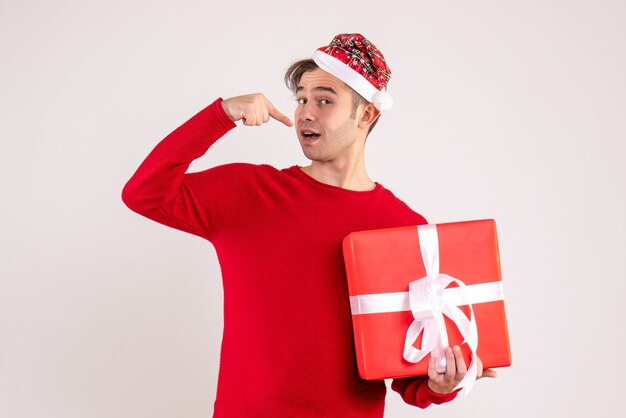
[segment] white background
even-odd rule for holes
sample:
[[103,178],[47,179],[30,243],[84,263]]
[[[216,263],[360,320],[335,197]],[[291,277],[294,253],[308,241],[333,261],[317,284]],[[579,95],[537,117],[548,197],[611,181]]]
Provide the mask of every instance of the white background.
[[[14,418],[209,417],[215,393],[222,318],[220,273],[212,247],[207,242],[145,220],[126,209],[120,199],[121,188],[151,148],[169,132],[218,97],[262,91],[284,112],[291,115],[295,104],[281,77],[292,60],[307,57],[339,32],[362,32],[383,51],[393,71],[390,90],[396,102],[367,141],[369,174],[433,222],[491,218],[497,219],[514,364],[494,380],[481,380],[468,397],[422,411],[404,404],[393,391],[387,398],[387,416],[479,416],[484,417],[619,416],[624,374],[624,284],[626,92],[626,3],[622,1],[382,1],[238,2],[131,0],[86,1],[0,1],[0,416]],[[194,170],[237,160],[283,167],[304,163],[294,132],[274,122],[260,128],[240,127],[218,143],[207,156],[194,163]]]

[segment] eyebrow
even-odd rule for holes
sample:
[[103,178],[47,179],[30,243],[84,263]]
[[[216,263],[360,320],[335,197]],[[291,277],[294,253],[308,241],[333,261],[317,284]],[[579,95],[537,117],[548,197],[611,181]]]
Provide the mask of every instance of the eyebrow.
[[[337,95],[337,93],[333,88],[325,86],[318,86],[311,89],[314,91],[330,92],[331,93],[335,95]],[[296,94],[297,93],[301,91],[304,90],[304,87],[300,86],[298,86],[296,90]]]

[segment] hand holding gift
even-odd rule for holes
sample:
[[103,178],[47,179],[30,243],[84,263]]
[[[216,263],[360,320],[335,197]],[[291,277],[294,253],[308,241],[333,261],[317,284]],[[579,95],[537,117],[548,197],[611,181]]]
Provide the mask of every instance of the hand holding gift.
[[[446,358],[446,369],[444,373],[439,373],[436,369],[436,360],[434,356],[430,358],[428,366],[428,375],[429,379],[427,384],[432,391],[442,394],[452,393],[462,380],[467,372],[467,367],[466,367],[462,352],[459,346],[455,346],[452,348],[447,348],[445,352]],[[484,377],[488,377],[493,378],[497,377],[497,373],[491,369],[483,369],[483,363],[477,355],[476,359],[477,363],[477,379]]]

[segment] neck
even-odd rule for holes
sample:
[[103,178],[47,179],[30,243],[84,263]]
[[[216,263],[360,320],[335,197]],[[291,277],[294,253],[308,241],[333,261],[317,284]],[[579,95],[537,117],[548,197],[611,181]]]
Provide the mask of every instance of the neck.
[[374,189],[375,184],[369,177],[366,171],[364,160],[365,159],[361,158],[354,161],[312,161],[310,165],[302,168],[305,173],[320,182],[350,190],[357,191],[368,191]]

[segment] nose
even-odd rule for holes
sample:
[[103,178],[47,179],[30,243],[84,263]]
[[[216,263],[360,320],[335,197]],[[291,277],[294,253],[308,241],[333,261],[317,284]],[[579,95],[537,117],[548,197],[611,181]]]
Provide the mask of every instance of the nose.
[[296,109],[296,117],[298,121],[311,121],[315,120],[315,115],[314,108],[313,104],[309,103],[310,102],[306,102],[298,105]]

